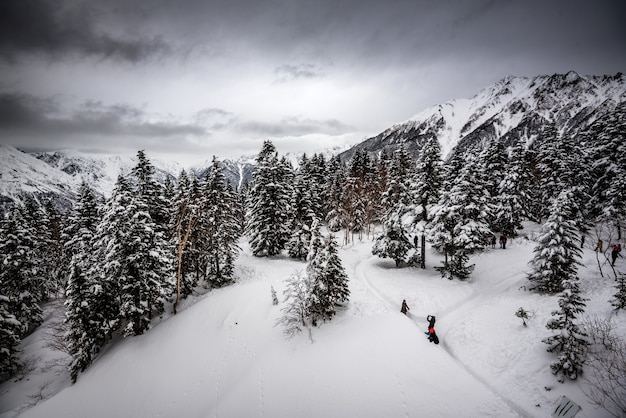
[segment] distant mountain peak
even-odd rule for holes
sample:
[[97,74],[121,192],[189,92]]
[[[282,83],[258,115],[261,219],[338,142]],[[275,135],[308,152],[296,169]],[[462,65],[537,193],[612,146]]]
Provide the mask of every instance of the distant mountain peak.
[[546,123],[555,124],[559,131],[574,135],[620,103],[626,101],[626,79],[622,73],[600,76],[582,76],[573,70],[564,74],[542,75],[534,77],[506,76],[467,99],[456,99],[424,109],[405,122],[397,124],[374,137],[368,139],[341,154],[343,159],[348,159],[359,149],[375,154],[395,149],[401,144],[416,157],[429,137],[436,137],[440,144],[444,157],[457,150],[463,150],[479,146],[489,140],[497,139],[508,145],[515,143],[526,144],[540,133]]

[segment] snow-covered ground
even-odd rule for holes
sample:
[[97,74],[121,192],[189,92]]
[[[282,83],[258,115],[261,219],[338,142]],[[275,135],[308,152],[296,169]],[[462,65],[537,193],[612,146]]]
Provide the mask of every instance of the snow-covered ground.
[[[506,250],[490,249],[472,259],[477,268],[468,282],[442,280],[433,268],[440,259],[430,252],[427,269],[411,268],[395,269],[395,262],[371,256],[372,240],[357,241],[339,250],[350,280],[351,301],[332,321],[312,330],[312,343],[306,333],[286,341],[281,328],[274,325],[284,305],[272,306],[270,285],[281,295],[287,278],[306,264],[283,257],[253,258],[245,242],[237,264],[237,284],[188,299],[177,316],[164,315],[146,335],[120,340],[108,346],[96,361],[72,386],[61,364],[66,357],[47,348],[43,338],[47,326],[61,311],[48,306],[46,326],[24,340],[24,358],[28,360],[27,374],[0,385],[0,417],[254,417],[549,417],[564,394],[583,407],[576,418],[609,417],[608,413],[591,405],[581,389],[582,381],[558,383],[548,367],[555,358],[540,340],[552,333],[544,326],[557,306],[557,296],[543,296],[525,291],[525,276],[535,243],[524,236],[509,241]],[[599,276],[594,251],[586,248],[580,273],[582,294],[587,298],[587,313],[607,317],[612,315],[609,300],[615,292],[613,278]],[[430,344],[424,335],[427,314],[436,315],[440,345]],[[617,333],[626,338],[626,315],[613,315]],[[533,314],[526,328],[514,314],[521,307]],[[408,317],[399,312],[403,298],[411,309]],[[626,269],[626,260],[618,259],[619,268]]]

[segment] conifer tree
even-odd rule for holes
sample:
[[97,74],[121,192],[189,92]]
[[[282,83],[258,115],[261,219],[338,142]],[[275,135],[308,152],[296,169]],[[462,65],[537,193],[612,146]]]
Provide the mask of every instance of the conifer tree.
[[25,208],[19,205],[15,205],[2,224],[0,235],[0,294],[8,299],[8,312],[21,324],[20,337],[25,336],[42,323],[43,319],[40,304],[43,297],[43,283],[33,255],[38,253],[37,234],[25,215]]
[[84,181],[80,187],[77,200],[63,233],[65,252],[69,257],[69,271],[65,296],[66,322],[68,326],[68,333],[63,337],[67,340],[72,358],[69,368],[72,380],[76,381],[78,373],[83,371],[91,364],[93,355],[103,341],[99,337],[101,330],[97,329],[98,319],[98,313],[93,311],[98,302],[94,300],[93,289],[100,284],[93,281],[94,277],[89,274],[89,270],[96,260],[92,255],[92,247],[94,236],[99,220],[95,196],[89,186]]
[[344,199],[344,195],[345,167],[338,156],[334,155],[331,159],[328,165],[327,170],[326,188],[328,191],[328,195],[326,203],[324,207],[328,229],[331,231],[336,232],[346,227],[347,223],[347,214],[344,209],[343,203]]
[[254,256],[270,256],[279,254],[284,248],[291,234],[289,228],[291,216],[291,207],[290,202],[292,193],[290,180],[291,176],[290,169],[285,159],[279,160],[274,145],[269,141],[265,141],[262,149],[257,159],[257,166],[253,176],[249,205],[247,213],[247,224],[246,231],[250,238],[250,245]]
[[312,330],[313,322],[311,306],[311,295],[312,285],[309,276],[298,271],[286,280],[286,286],[283,293],[285,304],[282,310],[282,315],[275,324],[284,326],[284,332],[287,338],[292,338],[306,328],[308,331],[310,340],[312,341]]
[[234,261],[239,251],[236,242],[240,235],[241,229],[238,222],[237,213],[238,200],[225,178],[222,167],[217,158],[213,157],[212,165],[203,189],[202,198],[202,204],[198,226],[204,238],[201,250],[207,258],[207,271],[209,284],[213,287],[221,287],[234,281]]
[[426,227],[430,219],[429,208],[439,200],[439,195],[443,186],[441,152],[437,137],[430,137],[422,149],[420,155],[418,156],[415,175],[411,187],[414,200],[412,215],[413,219],[412,226],[414,232],[420,235],[420,267],[425,269],[426,257]]
[[563,382],[565,376],[573,381],[582,374],[586,353],[586,349],[589,344],[586,339],[587,335],[576,323],[577,317],[584,312],[585,303],[580,294],[578,278],[575,274],[563,280],[562,285],[563,290],[559,298],[559,310],[552,312],[552,317],[547,324],[547,328],[558,332],[543,340],[549,347],[547,351],[558,354],[557,360],[551,364],[552,373],[559,376],[558,381]]
[[413,203],[410,187],[410,180],[413,176],[412,163],[406,151],[402,147],[394,153],[388,172],[388,189],[383,195],[383,205],[385,209],[384,221],[385,229],[377,238],[372,250],[373,254],[385,258],[392,258],[398,266],[406,260],[408,252],[412,247],[408,234],[408,229],[403,219],[411,210]]
[[131,173],[135,180],[137,193],[148,206],[149,212],[152,219],[158,227],[160,232],[164,232],[167,228],[169,220],[168,202],[165,197],[165,191],[163,186],[154,179],[155,173],[155,168],[146,156],[144,151],[140,150],[137,154],[137,165],[132,169]]
[[592,165],[591,207],[595,215],[601,221],[609,221],[618,227],[618,237],[621,237],[621,230],[626,223],[626,214],[624,210],[626,203],[626,103],[620,103],[613,112],[609,112],[594,123],[582,136],[590,150],[590,158]]
[[[295,182],[291,204],[293,209],[291,228],[291,237],[287,245],[289,256],[293,258],[306,259],[308,252],[308,248],[311,238],[311,227],[316,217],[316,213],[321,210],[316,209],[315,200],[313,194],[316,188],[309,172],[301,169],[295,178]],[[306,156],[304,156],[301,162],[301,167],[306,166],[307,164]]]
[[510,161],[505,172],[502,180],[497,187],[497,193],[495,199],[492,199],[494,216],[492,227],[495,231],[500,231],[511,235],[515,235],[516,230],[522,229],[521,221],[527,213],[524,206],[528,200],[528,196],[523,187],[523,183],[525,180],[525,170],[522,165],[523,159],[523,152],[521,147],[515,147],[512,151]]
[[527,276],[530,283],[530,289],[542,293],[555,294],[563,291],[563,282],[569,278],[575,276],[581,252],[577,244],[579,242],[576,223],[572,218],[572,208],[574,204],[571,191],[567,190],[561,192],[550,208],[551,215],[542,227],[541,235],[538,239],[539,243],[534,250],[535,255],[530,263],[534,270]]
[[14,375],[20,369],[21,365],[19,361],[20,345],[20,337],[23,326],[9,311],[11,303],[8,297],[0,294],[0,383]]
[[192,233],[195,233],[195,227],[198,221],[200,210],[200,201],[194,194],[191,181],[186,171],[183,169],[179,175],[175,192],[174,202],[175,202],[170,225],[170,229],[173,235],[172,240],[176,260],[177,274],[177,280],[176,284],[177,292],[177,301],[174,308],[175,311],[180,298],[184,298],[190,294],[198,282],[198,277],[193,274],[190,249],[193,245]]
[[444,265],[436,268],[445,278],[451,279],[456,277],[462,280],[468,278],[474,267],[467,264],[470,255],[484,248],[485,237],[492,235],[488,222],[491,217],[491,209],[488,203],[488,192],[478,183],[472,181],[478,177],[475,163],[471,160],[457,173],[451,171],[452,177],[448,180],[451,185],[450,190],[443,194],[439,202],[433,209],[433,217],[429,226],[430,232],[430,239],[434,247],[443,252],[445,256]]
[[626,274],[621,273],[619,278],[617,280],[616,288],[618,292],[614,295],[614,299],[610,302],[616,311],[622,309],[626,309]]

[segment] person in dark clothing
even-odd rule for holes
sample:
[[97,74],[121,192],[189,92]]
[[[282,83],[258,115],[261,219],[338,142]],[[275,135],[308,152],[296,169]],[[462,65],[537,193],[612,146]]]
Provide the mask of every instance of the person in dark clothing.
[[594,251],[598,252],[602,252],[603,246],[603,242],[602,240],[598,240],[596,247]]
[[622,256],[619,254],[622,246],[614,245],[611,254],[612,260],[611,264],[613,267],[618,256]]
[[492,250],[493,249],[495,249],[496,242],[496,238],[495,234],[492,234],[491,241]]
[[507,238],[506,234],[501,234],[500,239],[500,248],[502,249],[506,249],[506,246]]
[[401,312],[402,313],[406,315],[407,313],[410,309],[407,304],[405,299],[404,301],[403,299],[402,303]]
[[428,330],[425,334],[429,335],[428,336],[428,340],[437,344],[439,343],[439,340],[436,334],[434,329],[435,321],[435,316],[431,315],[427,315],[427,319],[429,322],[428,326]]

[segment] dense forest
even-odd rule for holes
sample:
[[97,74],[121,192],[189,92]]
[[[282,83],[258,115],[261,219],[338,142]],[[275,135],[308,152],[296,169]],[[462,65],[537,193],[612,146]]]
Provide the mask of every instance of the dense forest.
[[[112,195],[103,200],[83,182],[71,212],[62,214],[27,197],[7,214],[0,231],[0,375],[4,381],[19,370],[19,342],[43,322],[41,305],[51,299],[63,299],[66,311],[66,334],[62,337],[73,360],[69,367],[74,382],[115,335],[134,336],[148,331],[152,319],[171,307],[175,313],[180,301],[197,289],[211,290],[235,282],[234,263],[239,252],[238,241],[245,234],[255,257],[273,256],[285,252],[291,257],[308,262],[306,272],[290,277],[282,321],[288,336],[331,319],[337,306],[349,301],[346,275],[337,256],[337,246],[368,236],[374,239],[373,254],[394,260],[397,267],[427,268],[427,244],[445,256],[443,264],[434,266],[444,279],[465,280],[473,273],[470,257],[500,239],[515,236],[527,219],[544,225],[528,279],[528,290],[560,295],[559,309],[550,325],[556,332],[547,344],[559,357],[552,366],[555,373],[574,379],[579,375],[586,339],[575,321],[585,307],[576,282],[581,240],[610,236],[598,253],[608,258],[621,238],[626,219],[626,144],[624,140],[626,109],[623,105],[579,135],[570,137],[549,126],[531,142],[507,147],[498,141],[487,141],[443,159],[437,139],[427,141],[416,160],[403,147],[374,155],[359,150],[347,161],[318,154],[302,155],[296,168],[280,156],[271,142],[266,140],[258,156],[252,182],[235,191],[225,179],[220,163],[215,157],[206,177],[197,178],[182,170],[176,182],[157,183],[153,167],[143,151],[137,153],[137,164],[129,175],[119,177]],[[626,308],[626,276],[614,270],[616,277],[615,309]],[[373,238],[374,226],[383,225],[382,232]]]

